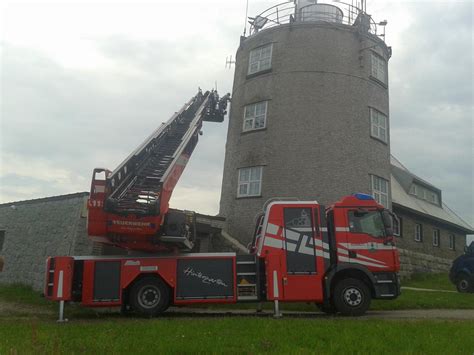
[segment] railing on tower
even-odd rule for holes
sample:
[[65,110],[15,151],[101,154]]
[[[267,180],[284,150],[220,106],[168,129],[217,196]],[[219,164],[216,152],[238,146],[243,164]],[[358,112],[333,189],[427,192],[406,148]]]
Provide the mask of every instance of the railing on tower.
[[371,16],[366,13],[363,4],[356,5],[343,2],[338,0],[328,1],[301,0],[299,1],[289,1],[278,4],[267,9],[255,17],[249,17],[250,29],[250,37],[262,30],[281,25],[297,22],[321,22],[354,26],[363,18],[361,15],[368,19],[367,28],[368,32],[379,37],[385,41],[385,29],[386,21],[376,23]]

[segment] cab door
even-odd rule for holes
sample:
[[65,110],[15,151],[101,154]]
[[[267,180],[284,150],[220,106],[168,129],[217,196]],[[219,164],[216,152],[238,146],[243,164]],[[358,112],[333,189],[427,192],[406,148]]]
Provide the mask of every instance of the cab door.
[[323,243],[317,237],[321,236],[317,227],[319,214],[319,206],[309,205],[283,207],[283,224],[284,252],[285,258],[282,259],[282,269],[287,271],[283,276],[284,300],[295,301],[313,301],[322,300],[322,282],[321,278],[324,270],[324,261],[321,257],[317,257],[316,244],[320,245]]
[[338,254],[347,254],[350,263],[354,263],[362,265],[366,267],[373,272],[389,271],[393,271],[396,267],[398,256],[396,253],[396,249],[391,242],[387,242],[381,211],[377,210],[363,209],[349,209],[347,212],[348,231],[347,236],[347,243],[342,244]]

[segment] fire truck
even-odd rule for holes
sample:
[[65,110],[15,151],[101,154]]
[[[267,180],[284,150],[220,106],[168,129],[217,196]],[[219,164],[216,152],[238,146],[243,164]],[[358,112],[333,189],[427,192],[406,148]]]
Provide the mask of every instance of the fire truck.
[[258,216],[253,237],[248,254],[224,253],[192,253],[196,235],[196,220],[194,212],[169,209],[169,199],[197,143],[204,121],[223,122],[229,94],[220,99],[216,91],[202,93],[200,90],[196,95],[146,139],[129,157],[112,172],[106,169],[94,169],[88,205],[88,234],[93,241],[112,245],[128,250],[129,255],[113,256],[54,256],[47,259],[45,287],[44,293],[47,298],[60,303],[60,320],[64,320],[64,306],[66,302],[76,302],[86,307],[120,307],[147,316],[161,315],[168,307],[202,304],[230,304],[240,302],[273,302],[275,316],[280,316],[280,302],[310,302],[318,305],[323,312],[357,316],[366,313],[372,299],[394,299],[400,294],[399,279],[399,255],[394,243],[391,212],[376,202],[372,196],[359,193],[344,197],[326,208],[316,201],[298,201],[272,200],[265,204],[262,215]]

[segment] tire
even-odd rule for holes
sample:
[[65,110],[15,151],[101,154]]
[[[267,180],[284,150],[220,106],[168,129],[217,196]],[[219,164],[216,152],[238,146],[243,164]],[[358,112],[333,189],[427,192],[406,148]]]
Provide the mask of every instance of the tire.
[[144,316],[152,317],[164,312],[169,307],[170,299],[170,291],[168,287],[161,279],[154,277],[146,277],[136,282],[132,287],[130,291],[130,305],[134,311]]
[[335,286],[333,296],[333,302],[337,311],[346,316],[360,316],[366,313],[370,305],[371,299],[371,294],[368,286],[361,280],[353,278],[340,280]]
[[472,281],[469,277],[469,276],[465,274],[461,274],[457,279],[456,283],[456,287],[459,293],[466,293],[473,292],[474,290],[474,286]]

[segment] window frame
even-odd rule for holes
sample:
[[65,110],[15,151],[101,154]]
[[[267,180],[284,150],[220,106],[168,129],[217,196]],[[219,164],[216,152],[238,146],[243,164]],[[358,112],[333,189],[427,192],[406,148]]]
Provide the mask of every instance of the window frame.
[[[372,195],[377,202],[385,207],[389,208],[389,182],[388,180],[376,175],[370,174],[371,180],[371,189]],[[386,185],[386,193],[381,190],[376,190],[375,185],[375,181],[378,179],[378,181],[383,181]],[[386,198],[386,206],[383,202],[382,204],[382,198],[380,198],[385,196]]]
[[[265,72],[272,69],[273,44],[274,43],[270,43],[268,44],[262,45],[255,48],[249,51],[249,56],[248,65],[247,76],[250,76],[255,75],[262,72]],[[267,57],[263,58],[262,57],[262,51],[269,46],[270,49],[269,54],[269,62],[268,67],[266,67],[262,69],[262,61],[268,59]],[[257,53],[255,52],[259,51],[258,58],[256,61],[252,61],[252,53]],[[256,70],[251,71],[253,64],[257,63],[257,67]]]
[[[238,178],[237,183],[237,198],[258,197],[262,196],[261,195],[263,176],[263,166],[252,166],[250,167],[245,167],[237,169]],[[258,189],[258,193],[254,194],[250,194],[250,187],[251,183],[256,183],[254,182],[259,182]],[[251,178],[252,174],[252,170],[250,170],[255,168],[259,168],[259,179],[257,180],[252,180]],[[246,181],[241,181],[241,171],[243,171],[244,170],[249,170],[249,179]],[[247,186],[247,193],[243,194],[240,193],[242,184]]]
[[449,249],[454,251],[455,249],[456,251],[456,239],[455,235],[451,233],[450,235],[449,233]]
[[[393,218],[393,232],[394,236],[398,237],[402,237],[402,218],[395,215],[395,218]],[[398,234],[395,227],[395,226],[396,224],[398,228]]]
[[[388,87],[388,64],[386,59],[381,55],[374,51],[371,51],[370,66],[370,77],[378,82],[382,84],[386,87]],[[383,64],[383,78],[381,78],[381,72],[380,67],[381,69],[380,63],[382,62]],[[374,58],[376,59],[374,62]]]
[[434,247],[440,247],[440,230],[438,229],[433,229],[432,238],[432,243]]
[[415,231],[414,240],[417,242],[423,242],[423,227],[421,223],[415,223]]
[[[260,130],[265,129],[267,124],[268,101],[269,100],[264,100],[246,105],[244,107],[243,119],[242,132],[248,132]],[[265,106],[263,117],[263,126],[261,127],[255,128],[255,122],[257,117],[261,117],[256,115],[257,107],[257,105],[261,104],[264,103],[264,108]],[[253,114],[253,116],[249,118],[246,117],[247,113],[247,109],[250,107],[254,107]],[[246,123],[250,118],[252,121],[252,128],[246,129]]]
[[[370,127],[370,135],[371,137],[380,141],[388,145],[389,131],[389,120],[387,115],[380,111],[372,107],[369,107]],[[380,126],[380,119],[383,118],[385,127]],[[381,137],[380,131],[385,129],[384,136],[385,137]],[[377,118],[377,124],[374,123],[375,115]],[[374,134],[374,127],[376,128],[377,134]]]

